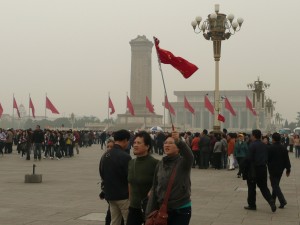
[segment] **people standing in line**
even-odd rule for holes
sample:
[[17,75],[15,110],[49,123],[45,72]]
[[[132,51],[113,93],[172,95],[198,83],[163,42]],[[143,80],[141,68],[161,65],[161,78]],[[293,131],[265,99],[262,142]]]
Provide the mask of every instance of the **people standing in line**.
[[44,143],[44,136],[43,132],[40,128],[40,125],[36,125],[36,128],[33,133],[32,137],[32,141],[34,145],[34,160],[38,160],[37,159],[41,160],[41,154],[42,146]]
[[104,144],[105,146],[105,140],[106,142],[107,136],[106,131],[102,131],[100,135],[100,139],[101,149],[103,149]]
[[2,155],[3,157],[4,153],[3,150],[5,146],[6,138],[6,134],[2,128],[0,128],[0,152]]
[[292,134],[289,138],[289,152],[293,153],[294,145],[294,137]]
[[128,147],[128,143],[130,138],[130,133],[126,130],[119,130],[114,133],[114,137],[115,143],[112,149],[106,152],[103,157],[101,161],[101,166],[99,168],[100,175],[104,183],[104,187],[105,199],[109,202],[110,206],[111,218],[111,225],[121,225],[122,216],[126,225],[127,220],[129,203],[129,194],[127,176],[128,178],[128,163],[131,159],[131,156],[124,151]]
[[12,129],[8,129],[6,136],[5,151],[5,153],[10,154],[12,153],[13,139],[13,131]]
[[128,216],[127,221],[127,225],[143,225],[145,217],[144,213],[145,209],[145,205],[148,194],[152,186],[152,183],[156,166],[157,166],[158,160],[152,157],[150,153],[152,146],[152,140],[150,134],[144,131],[141,131],[136,134],[134,138],[133,147],[133,152],[136,158],[129,161],[128,170],[128,179],[130,202]]
[[289,141],[289,139],[288,134],[284,134],[281,140],[282,145],[283,144],[287,151],[288,151]]
[[236,143],[235,142],[234,151],[234,155],[236,158],[239,166],[239,170],[237,174],[237,177],[240,178],[242,174],[243,168],[243,162],[246,156],[247,156],[248,150],[248,146],[246,142],[244,140],[244,135],[242,134],[238,134],[238,139]]
[[273,198],[267,185],[267,172],[268,152],[268,148],[261,140],[262,135],[260,130],[256,129],[252,131],[252,142],[249,147],[247,156],[245,160],[245,165],[244,169],[243,178],[247,180],[248,192],[248,199],[247,197],[248,206],[243,207],[247,210],[257,210],[256,201],[256,186],[258,186],[262,194],[265,199],[269,204],[273,213],[276,211],[276,207],[275,202]]
[[65,156],[68,157],[72,157],[73,155],[73,137],[72,130],[68,130],[66,134],[65,135],[64,140],[65,138]]
[[235,138],[233,133],[229,133],[227,136],[228,145],[227,150],[229,165],[228,171],[229,170],[235,170],[234,161],[235,163],[234,152],[235,142]]
[[216,136],[216,141],[213,148],[213,153],[214,167],[215,169],[220,170],[222,166],[221,160],[222,156],[222,150],[223,146],[221,142],[221,136],[222,135],[218,134]]
[[79,154],[79,146],[80,136],[78,132],[79,131],[73,131],[73,143],[75,150],[76,148],[76,153]]
[[[228,156],[228,145],[226,135],[224,132],[222,135],[221,141],[222,145],[222,168],[225,169],[227,168]],[[226,132],[228,131],[225,128]]]
[[300,141],[299,136],[297,133],[294,138],[294,142],[295,154],[295,158],[299,158],[300,156]]
[[276,198],[277,196],[280,203],[279,209],[280,208],[284,208],[284,207],[287,203],[287,202],[281,190],[280,185],[280,180],[285,169],[287,178],[290,174],[291,170],[291,165],[288,153],[284,147],[280,144],[280,140],[281,138],[279,133],[274,133],[272,136],[272,143],[273,143],[268,149],[268,168],[270,176],[270,180],[272,188],[272,197],[276,202]]
[[198,144],[200,140],[200,133],[198,132],[196,132],[194,138],[193,138],[191,143],[191,147],[194,157],[194,162],[192,167],[193,167],[194,169],[197,164],[200,168],[200,157],[199,146]]
[[163,149],[165,137],[165,135],[162,131],[158,131],[157,135],[156,136],[156,143],[158,151],[159,156],[160,155],[163,155]]
[[204,169],[208,169],[209,165],[210,147],[210,137],[208,135],[208,131],[205,129],[204,129],[201,135],[200,140],[198,144],[199,145],[200,157],[201,162],[200,163],[200,167],[198,168]]
[[147,207],[146,211],[146,215],[148,215],[153,211],[159,209],[163,201],[170,177],[174,168],[176,169],[176,173],[167,206],[168,208],[168,225],[188,225],[191,217],[191,185],[190,174],[194,159],[193,154],[191,150],[184,141],[180,140],[179,133],[177,132],[172,132],[172,135],[167,138],[164,143],[164,151],[166,155],[158,164],[155,173]]

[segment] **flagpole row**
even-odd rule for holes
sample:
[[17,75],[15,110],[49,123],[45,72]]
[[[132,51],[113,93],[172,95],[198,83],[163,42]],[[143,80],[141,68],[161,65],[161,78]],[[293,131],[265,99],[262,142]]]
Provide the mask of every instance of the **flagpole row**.
[[[164,106],[166,103],[166,97],[168,100],[168,97],[166,87],[164,78],[162,69],[161,64],[160,58],[158,53],[157,48],[155,48],[156,50],[158,60],[159,70],[160,70],[163,83],[164,90],[165,94],[165,99]],[[172,124],[172,128],[173,132],[175,130],[172,118],[172,116],[169,108],[168,110],[170,118],[171,126]],[[153,37],[154,43],[156,42],[155,37]]]

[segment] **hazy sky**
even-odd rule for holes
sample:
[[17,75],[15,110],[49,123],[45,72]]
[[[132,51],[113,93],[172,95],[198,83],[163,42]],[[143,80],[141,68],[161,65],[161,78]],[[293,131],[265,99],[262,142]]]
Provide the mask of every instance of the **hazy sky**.
[[[299,18],[298,13],[300,6],[300,0],[279,1],[261,0],[244,1],[238,0],[192,0],[188,1],[176,0],[153,0],[149,1],[139,0],[113,0],[109,1],[99,0],[0,0],[0,72],[1,76],[0,101],[4,109],[4,113],[12,113],[12,96],[14,92],[18,104],[23,103],[27,109],[29,92],[30,93],[38,115],[44,115],[45,92],[63,116],[68,116],[73,112],[77,115],[95,115],[102,120],[107,117],[107,97],[109,91],[117,113],[124,113],[126,109],[126,92],[130,92],[131,51],[129,41],[142,34],[151,40],[156,35],[161,41],[161,47],[187,59],[198,66],[199,70],[189,79],[185,80],[180,73],[168,65],[163,65],[167,89],[170,101],[175,101],[174,90],[214,90],[214,66],[212,42],[194,33],[190,23],[198,15],[204,18],[214,11],[214,3],[220,3],[220,13],[233,13],[236,17],[243,17],[245,21],[242,30],[228,40],[222,42],[220,69],[220,89],[231,90],[247,89],[247,84],[253,82],[258,76],[272,86],[266,91],[266,95],[276,101],[276,111],[290,122],[296,119],[296,112],[300,111],[299,92],[300,81],[299,72],[300,68],[299,57],[300,43]],[[152,99],[156,112],[162,114],[163,88],[155,52],[153,47],[152,61],[153,91]]]

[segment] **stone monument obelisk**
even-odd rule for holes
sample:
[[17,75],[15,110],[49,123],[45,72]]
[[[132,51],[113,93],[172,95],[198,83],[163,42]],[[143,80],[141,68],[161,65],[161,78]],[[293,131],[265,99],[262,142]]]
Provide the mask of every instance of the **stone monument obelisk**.
[[137,37],[129,42],[131,46],[131,67],[130,90],[130,98],[134,108],[135,116],[131,116],[127,111],[125,114],[118,114],[118,118],[117,123],[122,124],[126,124],[138,127],[143,128],[160,125],[162,124],[162,115],[159,115],[150,113],[146,107],[146,95],[152,102],[152,53],[153,43],[147,39],[144,35],[142,36],[138,35]]

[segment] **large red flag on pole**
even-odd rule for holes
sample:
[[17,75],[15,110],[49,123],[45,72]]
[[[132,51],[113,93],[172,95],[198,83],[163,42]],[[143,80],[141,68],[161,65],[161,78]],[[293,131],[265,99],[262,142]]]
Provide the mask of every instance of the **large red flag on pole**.
[[135,115],[133,106],[128,96],[127,97],[127,107],[132,116],[134,116]]
[[3,109],[1,103],[0,104],[0,118],[1,118],[3,113]]
[[166,109],[168,109],[171,114],[175,115],[175,111],[171,104],[169,102],[167,96],[165,96],[165,105],[164,105]]
[[225,121],[225,117],[223,115],[219,114],[218,115],[218,120],[224,123]]
[[190,77],[192,74],[198,70],[198,67],[195,65],[189,62],[183,58],[174,56],[171,52],[160,48],[159,45],[159,41],[158,39],[154,37],[155,42],[155,46],[161,63],[165,64],[169,64],[171,65],[181,73],[186,79]]
[[233,108],[228,99],[229,98],[225,98],[225,108],[234,116],[236,116],[236,114]]
[[31,98],[30,96],[29,103],[29,109],[33,110],[32,111],[32,115],[34,119],[35,117],[35,109]]
[[188,110],[193,114],[195,113],[195,110],[194,109],[188,101],[186,97],[184,95],[184,107]]
[[154,108],[151,102],[147,96],[146,97],[146,108],[150,111],[148,112],[154,113]]
[[111,99],[109,96],[108,108],[111,109],[110,115],[114,114],[115,113],[115,109]]
[[18,117],[20,118],[20,114],[17,103],[14,97],[13,100],[13,108],[17,110]]
[[251,111],[254,116],[257,116],[257,114],[255,110],[254,111],[252,103],[248,97],[246,95],[246,108],[247,108]]
[[46,95],[46,108],[50,110],[53,114],[59,114],[59,112],[58,111]]
[[207,96],[207,94],[205,97],[204,104],[206,108],[210,111],[213,116],[214,114],[214,107],[210,101],[209,100]]

